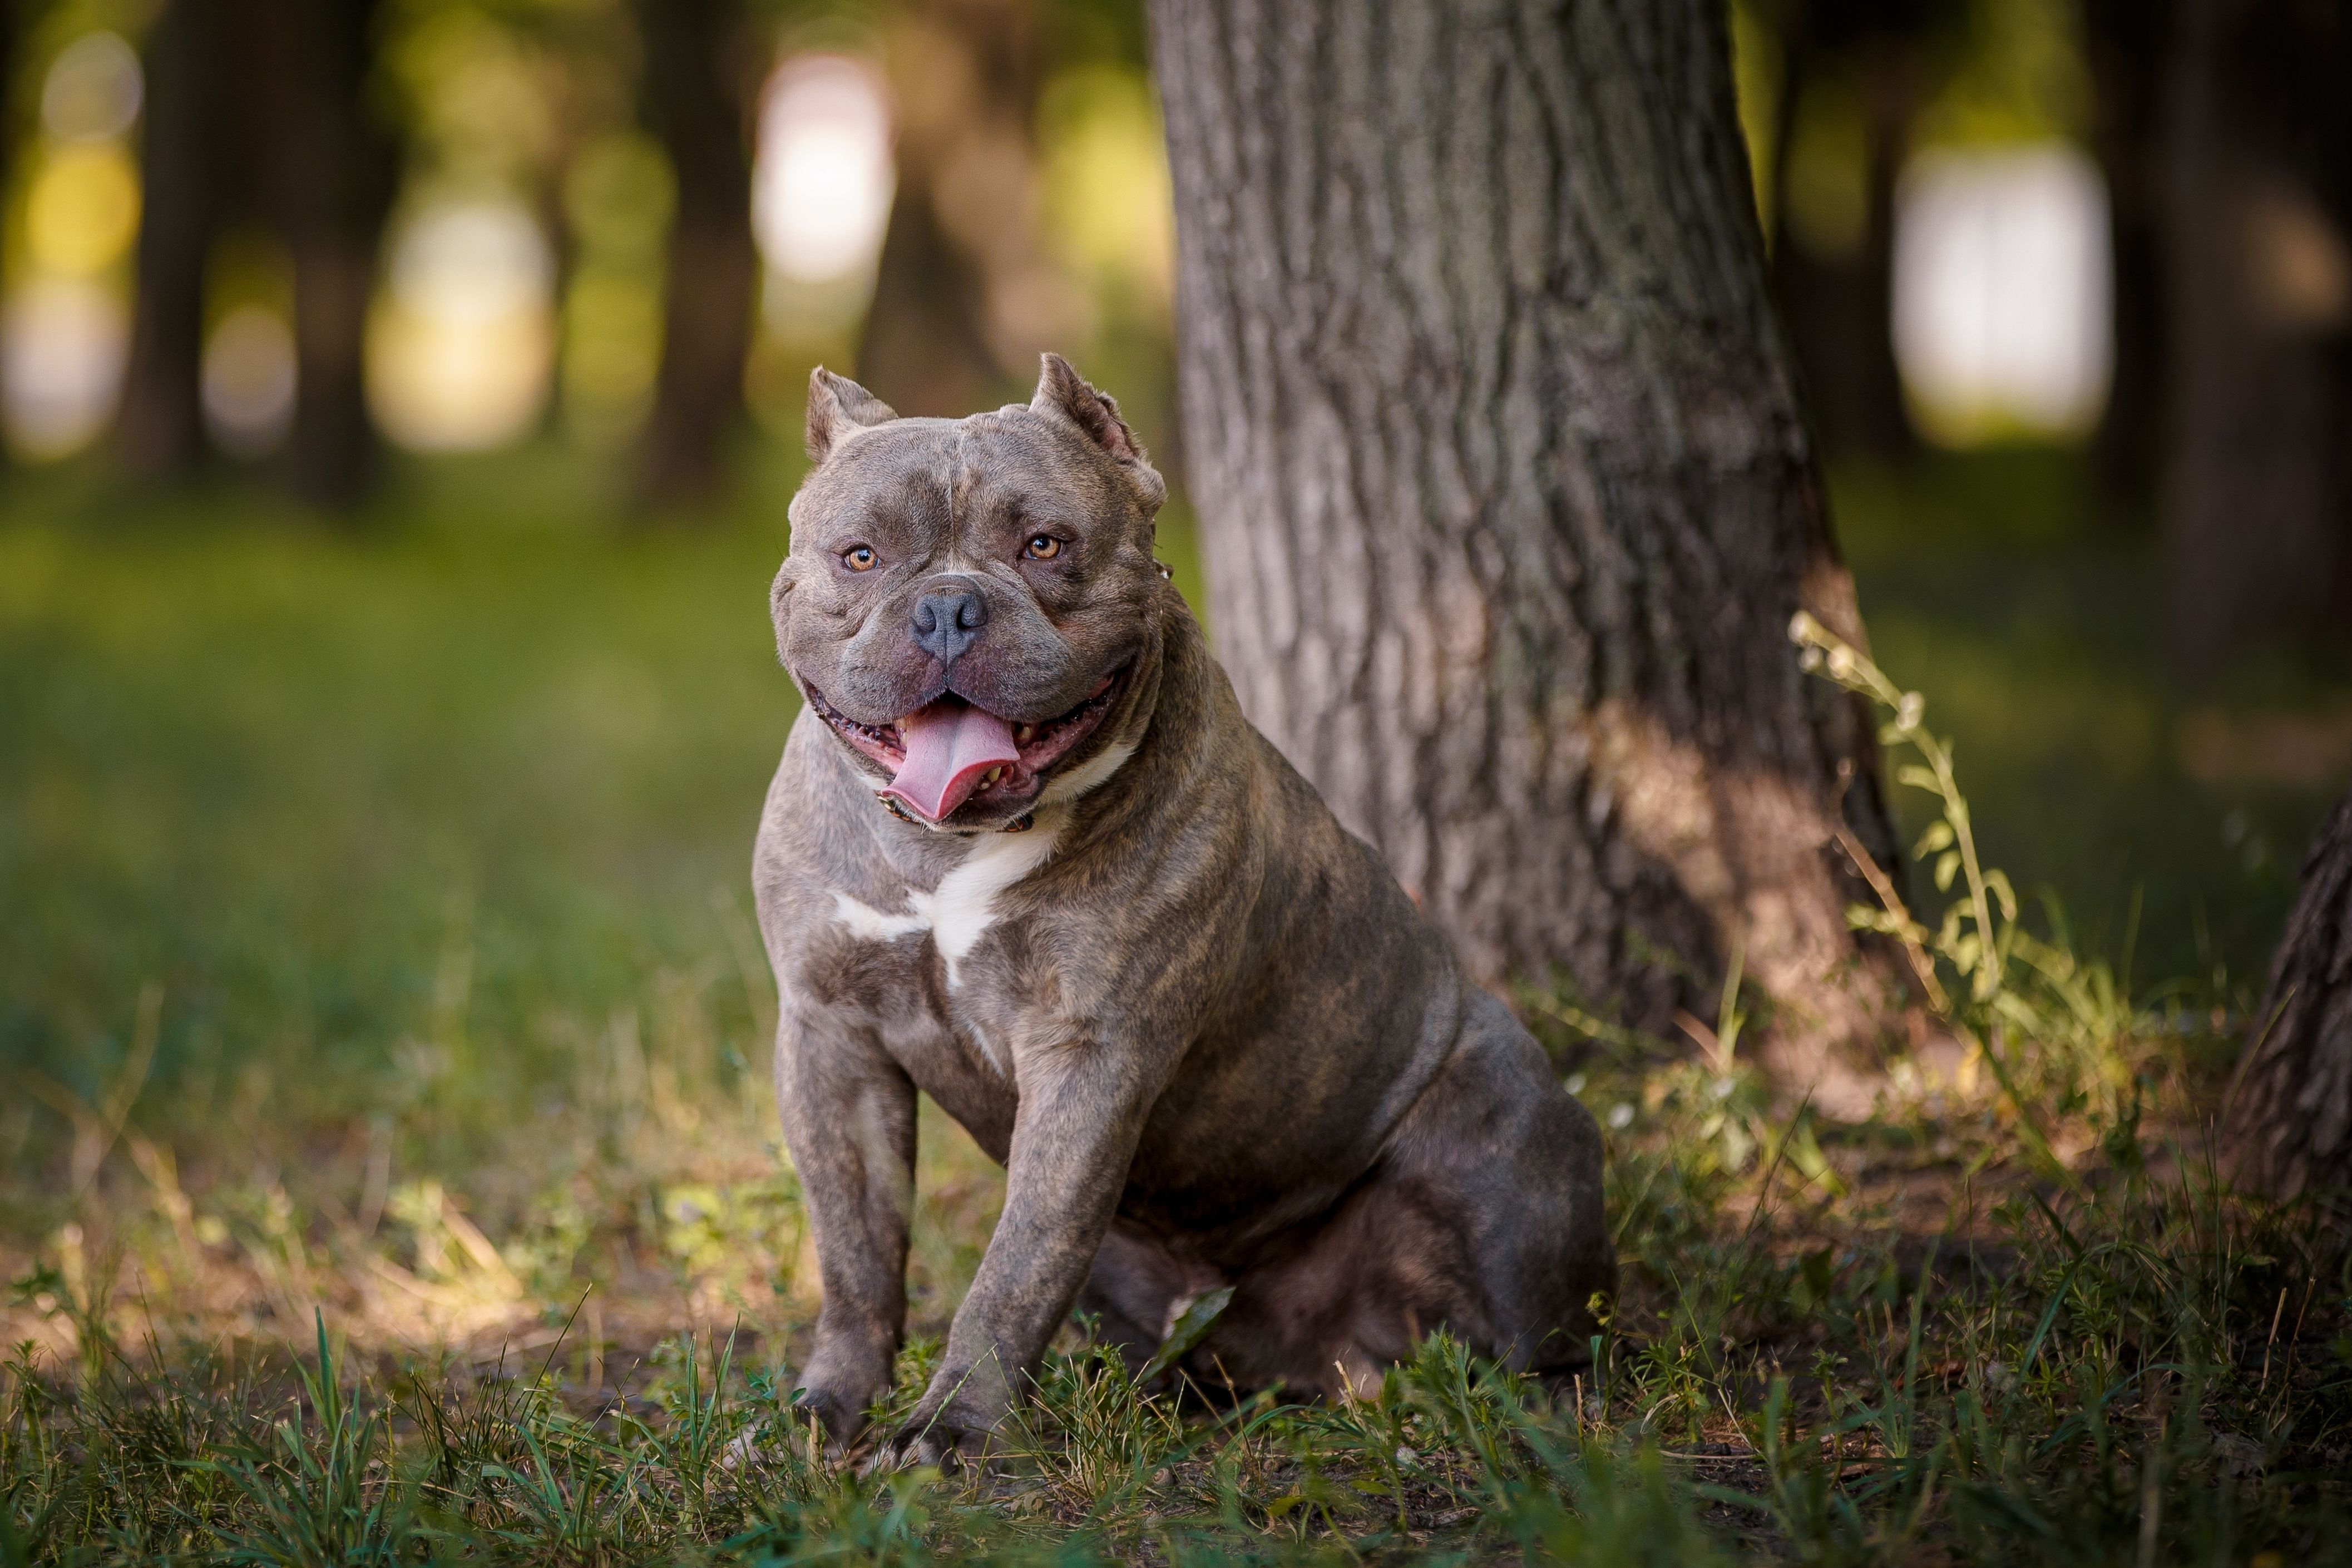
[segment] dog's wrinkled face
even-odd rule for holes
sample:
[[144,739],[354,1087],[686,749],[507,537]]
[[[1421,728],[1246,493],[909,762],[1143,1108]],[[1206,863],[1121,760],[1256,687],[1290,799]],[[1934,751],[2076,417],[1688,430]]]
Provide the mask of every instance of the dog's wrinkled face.
[[1016,823],[1059,779],[1075,778],[1117,737],[1137,730],[1137,698],[1157,669],[1160,596],[1169,591],[1152,558],[1152,520],[1166,489],[1109,398],[1087,385],[1060,357],[1048,354],[1034,402],[959,420],[902,418],[861,388],[820,368],[811,379],[807,438],[815,466],[791,504],[792,547],[771,596],[781,658],[815,711],[898,810],[933,825],[966,831]]

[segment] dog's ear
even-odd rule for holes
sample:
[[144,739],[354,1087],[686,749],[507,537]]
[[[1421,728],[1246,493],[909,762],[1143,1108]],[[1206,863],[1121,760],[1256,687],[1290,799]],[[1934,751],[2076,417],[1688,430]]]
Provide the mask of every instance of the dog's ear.
[[897,412],[861,386],[820,366],[812,371],[806,410],[805,445],[812,461],[821,465],[829,455],[862,431],[896,419]]
[[1096,444],[1118,462],[1139,491],[1148,512],[1154,511],[1165,501],[1166,486],[1137,437],[1120,416],[1115,399],[1086,382],[1067,361],[1058,355],[1048,351],[1042,356],[1041,376],[1030,407],[1033,412],[1066,418]]

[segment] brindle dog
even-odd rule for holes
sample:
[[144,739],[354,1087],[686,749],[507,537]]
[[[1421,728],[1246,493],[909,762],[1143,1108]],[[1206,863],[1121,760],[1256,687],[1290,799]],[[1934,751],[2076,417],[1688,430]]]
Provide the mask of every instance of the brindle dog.
[[1163,484],[1111,401],[1050,354],[1033,402],[956,421],[900,417],[854,383],[818,370],[808,403],[812,473],[791,504],[792,545],[771,596],[781,658],[806,698],[768,796],[754,862],[760,915],[782,1001],[775,1068],[785,1133],[813,1222],[824,1301],[798,1396],[845,1446],[888,1383],[900,1337],[919,1089],[1008,1168],[1006,1203],[935,1376],[887,1453],[934,1463],[978,1453],[1074,1305],[1139,1365],[1200,1293],[1230,1284],[1231,1302],[1191,1359],[1204,1375],[1328,1393],[1363,1385],[1438,1326],[1516,1368],[1554,1374],[1584,1361],[1594,1299],[1614,1288],[1597,1130],[1505,1007],[1465,980],[1448,941],[1242,713],[1193,617],[1151,554]]

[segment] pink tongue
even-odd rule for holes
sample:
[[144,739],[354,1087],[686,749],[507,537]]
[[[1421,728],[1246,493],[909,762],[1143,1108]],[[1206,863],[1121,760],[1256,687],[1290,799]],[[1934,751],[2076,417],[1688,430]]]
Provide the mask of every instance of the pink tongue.
[[885,794],[896,798],[926,820],[936,823],[952,813],[979,789],[982,776],[992,767],[1017,762],[1019,756],[1008,721],[976,706],[952,698],[942,698],[900,718],[897,723],[907,755]]

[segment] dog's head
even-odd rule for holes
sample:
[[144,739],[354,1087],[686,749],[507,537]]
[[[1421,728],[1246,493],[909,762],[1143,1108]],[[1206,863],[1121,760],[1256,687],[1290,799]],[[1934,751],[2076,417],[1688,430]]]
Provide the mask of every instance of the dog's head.
[[814,710],[900,813],[959,831],[1003,827],[1106,775],[1142,729],[1141,695],[1155,686],[1165,580],[1152,556],[1153,518],[1166,488],[1110,398],[1089,386],[1058,356],[1047,354],[1033,402],[958,420],[901,418],[861,387],[819,368],[811,378],[806,435],[814,466],[790,505],[791,548],[771,597],[780,656]]

